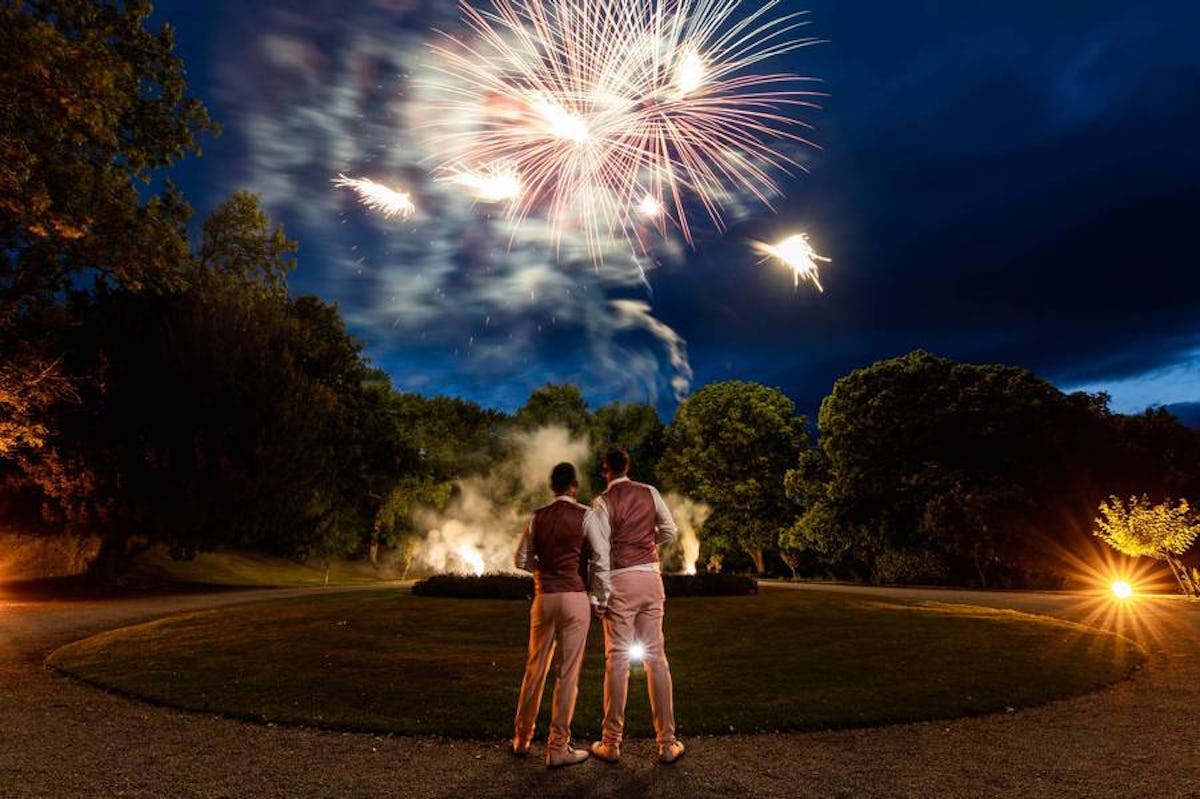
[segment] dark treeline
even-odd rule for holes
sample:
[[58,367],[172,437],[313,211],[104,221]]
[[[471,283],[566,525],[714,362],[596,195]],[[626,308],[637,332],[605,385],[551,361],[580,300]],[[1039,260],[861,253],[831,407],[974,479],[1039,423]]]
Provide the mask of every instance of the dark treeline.
[[147,31],[148,3],[33,0],[0,6],[0,295],[0,528],[30,533],[95,537],[102,542],[92,570],[98,579],[115,580],[142,547],[163,543],[178,557],[229,545],[298,558],[377,558],[411,534],[414,509],[446,505],[459,478],[487,472],[511,455],[512,433],[554,424],[591,439],[593,456],[582,468],[595,487],[599,452],[611,441],[628,447],[635,476],[711,506],[702,534],[701,564],[733,571],[992,586],[1061,584],[1096,552],[1090,532],[1098,503],[1108,495],[1200,498],[1200,437],[1163,410],[1130,417],[1112,414],[1103,395],[1066,395],[1021,368],[961,364],[917,352],[854,372],[838,381],[812,427],[783,393],[754,383],[728,382],[705,386],[684,402],[668,426],[651,406],[617,403],[591,409],[575,386],[545,386],[511,416],[461,399],[400,393],[365,357],[333,305],[286,289],[296,247],[248,194],[234,194],[196,228],[189,208],[163,173],[216,127],[187,91],[170,30]]

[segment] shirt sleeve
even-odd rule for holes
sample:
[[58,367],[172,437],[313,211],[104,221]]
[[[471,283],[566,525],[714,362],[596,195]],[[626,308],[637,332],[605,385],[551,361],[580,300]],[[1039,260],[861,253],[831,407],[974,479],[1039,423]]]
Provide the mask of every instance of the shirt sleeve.
[[517,569],[533,573],[536,563],[536,555],[534,547],[534,540],[532,534],[532,516],[525,526],[518,543],[514,556],[514,564]]
[[606,505],[601,498],[596,498],[592,508],[585,514],[584,523],[585,536],[590,549],[591,575],[589,593],[592,604],[605,609],[611,596],[611,557],[610,546],[611,528]]
[[655,544],[662,545],[668,543],[676,539],[678,533],[677,528],[670,511],[657,488],[650,486],[656,510],[656,527]]

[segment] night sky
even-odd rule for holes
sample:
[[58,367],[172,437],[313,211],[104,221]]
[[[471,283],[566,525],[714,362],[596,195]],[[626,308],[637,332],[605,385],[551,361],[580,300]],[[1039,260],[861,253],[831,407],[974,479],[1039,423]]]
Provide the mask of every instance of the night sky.
[[[669,416],[676,402],[672,385],[738,378],[779,386],[811,414],[837,378],[852,369],[920,347],[956,359],[1024,365],[1064,389],[1106,390],[1119,412],[1200,400],[1200,131],[1200,4],[1191,1],[1017,0],[1011,2],[814,0],[794,5],[812,12],[807,33],[825,40],[773,66],[823,79],[823,110],[806,115],[820,150],[799,151],[810,172],[784,180],[786,195],[771,211],[758,207],[737,215],[725,235],[707,227],[693,249],[666,246],[644,287],[622,265],[558,262],[542,247],[511,247],[500,223],[474,209],[407,224],[374,219],[328,182],[341,170],[413,183],[428,205],[445,201],[424,180],[405,110],[435,27],[454,30],[452,4],[397,0],[325,2],[159,0],[156,19],[174,23],[191,84],[226,131],[205,144],[206,156],[178,167],[176,178],[201,214],[239,187],[256,191],[302,246],[292,290],[336,301],[375,361],[391,373],[398,388],[464,396],[489,406],[512,409],[542,382],[577,382],[591,400],[652,401]],[[752,254],[749,242],[804,230],[834,262],[824,269],[822,294]]]

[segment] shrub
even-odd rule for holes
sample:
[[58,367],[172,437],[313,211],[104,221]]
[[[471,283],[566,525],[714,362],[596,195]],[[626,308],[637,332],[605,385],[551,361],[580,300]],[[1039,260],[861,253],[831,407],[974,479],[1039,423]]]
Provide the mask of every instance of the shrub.
[[936,553],[924,550],[888,549],[879,554],[875,566],[875,579],[878,584],[940,584],[948,579],[948,571],[943,558]]
[[667,597],[732,596],[741,596],[754,595],[758,593],[757,581],[751,577],[733,574],[704,572],[691,575],[662,575]]
[[433,576],[415,583],[411,592],[420,596],[451,598],[478,599],[506,599],[511,600],[531,598],[535,593],[532,577],[512,574],[487,574],[479,576],[471,575],[444,574]]

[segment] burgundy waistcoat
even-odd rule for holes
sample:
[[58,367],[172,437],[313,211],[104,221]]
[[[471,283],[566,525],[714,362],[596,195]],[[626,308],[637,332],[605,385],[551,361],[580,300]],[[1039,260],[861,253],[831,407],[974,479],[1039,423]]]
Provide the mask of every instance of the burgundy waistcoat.
[[655,539],[657,516],[655,504],[650,488],[643,484],[630,481],[622,481],[610,485],[602,495],[607,506],[611,529],[611,568],[615,570],[654,562],[658,560]]
[[533,512],[531,533],[536,559],[534,574],[535,588],[538,593],[585,592],[586,561],[584,551],[584,535],[583,524],[586,508],[574,502],[556,501]]

